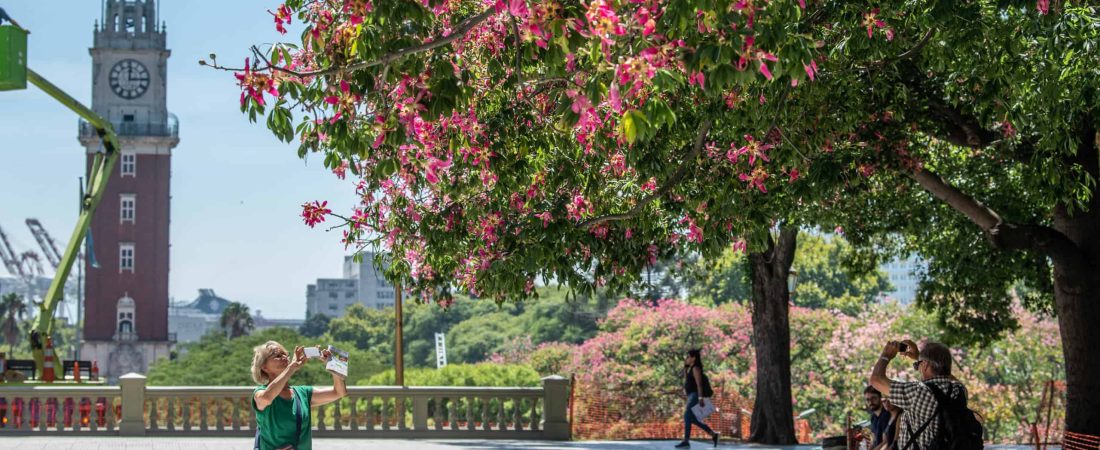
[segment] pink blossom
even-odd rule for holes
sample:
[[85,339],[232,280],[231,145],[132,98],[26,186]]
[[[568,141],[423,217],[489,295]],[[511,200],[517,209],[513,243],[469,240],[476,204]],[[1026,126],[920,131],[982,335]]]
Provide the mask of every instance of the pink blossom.
[[348,160],[342,160],[340,165],[332,169],[332,172],[341,180],[345,179],[346,171],[348,167]]
[[800,173],[798,169],[796,168],[791,168],[789,172],[788,173],[789,179],[789,183],[793,183],[794,182],[798,179],[800,178]]
[[868,39],[869,38],[873,37],[873,28],[885,28],[886,26],[885,22],[877,18],[880,11],[879,8],[874,8],[869,12],[864,14],[863,23],[867,30]]
[[804,68],[811,81],[815,80],[816,73],[819,71],[817,67],[816,63],[812,58],[809,64],[804,64]]
[[307,202],[302,205],[303,211],[301,215],[305,224],[306,224],[312,228],[317,224],[325,221],[325,215],[330,214],[332,209],[327,208],[327,201],[321,202],[315,201],[311,203]]
[[1047,15],[1049,12],[1050,3],[1049,0],[1037,0],[1036,6],[1041,15]]
[[731,91],[725,95],[725,103],[729,109],[733,109],[739,104],[741,100],[740,95],[737,91]]
[[764,75],[767,80],[771,80],[773,78],[771,73],[766,63],[768,61],[775,62],[779,59],[774,55],[768,52],[758,51],[758,58],[757,58],[760,62],[759,71]]
[[592,209],[591,205],[580,193],[573,196],[571,201],[567,206],[567,217],[571,220],[579,221],[586,215],[591,213]]
[[732,242],[731,248],[733,251],[743,253],[747,252],[747,241],[743,239],[737,239]]
[[425,177],[430,184],[436,184],[440,181],[439,176],[440,172],[447,169],[452,165],[452,161],[449,159],[445,160],[441,160],[433,156],[428,159]]
[[757,158],[769,163],[771,161],[766,154],[766,151],[774,147],[770,144],[767,144],[756,140],[752,135],[745,135],[744,137],[748,142],[747,144],[734,150],[735,144],[731,144],[731,148],[727,153],[727,159],[732,163],[737,163],[742,155],[748,155],[748,164],[751,166],[755,165]]
[[552,214],[548,211],[545,211],[534,216],[541,219],[543,223],[543,227],[545,228],[549,225],[548,224],[552,219]]
[[698,85],[700,89],[704,88],[705,79],[705,75],[701,72],[696,71],[689,75],[688,80],[690,85]]
[[622,104],[621,99],[619,95],[619,88],[617,83],[612,83],[609,92],[608,99],[609,105],[614,112],[618,113],[622,113]]
[[703,231],[696,223],[691,217],[686,217],[679,222],[684,223],[685,221],[688,225],[688,234],[687,239],[689,242],[702,243],[703,239]]
[[244,67],[244,72],[240,73],[235,73],[234,76],[238,81],[238,86],[244,89],[239,99],[242,107],[245,105],[248,98],[252,98],[258,105],[262,106],[266,103],[263,97],[263,93],[267,93],[273,96],[278,96],[274,80],[270,75],[256,72],[251,69],[250,63],[250,59],[246,57]]
[[748,183],[750,189],[754,187],[762,193],[768,193],[764,184],[769,175],[763,167],[757,167],[750,173],[743,173],[739,175],[739,179]]
[[287,31],[285,27],[286,24],[290,24],[292,20],[292,10],[284,4],[282,4],[273,12],[269,10],[268,12],[273,15],[276,28],[281,34],[286,34]]

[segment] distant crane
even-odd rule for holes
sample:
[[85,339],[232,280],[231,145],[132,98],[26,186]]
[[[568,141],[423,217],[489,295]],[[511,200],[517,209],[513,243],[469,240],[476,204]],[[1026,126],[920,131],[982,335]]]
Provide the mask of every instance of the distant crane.
[[23,271],[20,262],[10,244],[9,240],[2,227],[0,227],[0,259],[2,259],[7,271],[12,275],[22,277],[23,275]]
[[56,243],[39,221],[34,218],[28,218],[25,222],[38,243],[48,261],[55,270],[59,267],[61,260],[61,256]]
[[[38,244],[46,258],[56,272],[60,265],[62,256],[58,249],[58,245],[38,219],[34,218],[27,218],[25,222]],[[80,292],[73,292],[80,287],[73,287],[66,281],[66,287],[65,291],[67,295],[75,295],[77,303],[77,321],[81,313]],[[60,309],[63,317],[70,317],[70,312],[64,305]],[[77,283],[82,282],[82,266],[77,265],[78,277]],[[78,262],[83,257],[78,253]],[[62,300],[63,305],[66,300]]]
[[6,233],[0,227],[0,254],[7,270],[13,275],[18,277],[25,283],[27,291],[27,296],[29,300],[37,300],[37,278],[45,273],[38,254],[33,251],[25,251],[17,255],[11,246],[10,241]]

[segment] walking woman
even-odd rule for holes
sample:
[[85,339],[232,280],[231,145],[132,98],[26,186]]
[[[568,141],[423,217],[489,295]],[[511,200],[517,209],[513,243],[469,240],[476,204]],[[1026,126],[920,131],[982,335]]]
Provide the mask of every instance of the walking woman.
[[[254,348],[254,357],[251,370],[254,381],[261,385],[254,390],[253,404],[258,430],[255,446],[257,450],[308,450],[312,449],[311,418],[311,408],[334,402],[346,396],[345,379],[333,373],[333,387],[291,386],[290,379],[307,361],[305,350],[300,346],[295,348],[293,360],[282,345],[272,340]],[[326,362],[331,356],[328,350],[320,350],[320,361]]]
[[674,448],[690,448],[690,442],[691,428],[693,424],[710,434],[715,447],[717,447],[720,435],[696,417],[692,410],[695,405],[705,406],[708,399],[702,397],[704,381],[703,365],[701,361],[701,350],[693,349],[687,352],[684,368],[684,390],[687,397],[687,403],[684,414],[684,439]]

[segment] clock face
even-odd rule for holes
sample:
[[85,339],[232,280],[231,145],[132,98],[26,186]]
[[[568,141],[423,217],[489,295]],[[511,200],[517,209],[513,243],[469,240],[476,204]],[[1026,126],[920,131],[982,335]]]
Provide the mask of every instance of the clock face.
[[109,84],[113,92],[120,97],[126,99],[134,99],[143,95],[149,87],[150,80],[150,76],[146,67],[136,60],[132,59],[124,59],[115,64],[110,71],[109,76]]

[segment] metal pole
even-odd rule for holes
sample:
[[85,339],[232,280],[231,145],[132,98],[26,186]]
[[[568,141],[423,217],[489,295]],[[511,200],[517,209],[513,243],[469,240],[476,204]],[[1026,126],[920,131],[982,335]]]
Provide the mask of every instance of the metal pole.
[[395,383],[399,386],[404,386],[403,355],[403,331],[402,290],[400,283],[395,285],[395,319],[396,323],[395,330],[396,339],[395,354]]
[[[78,252],[77,256],[78,260],[76,263],[77,267],[77,293],[76,297],[77,307],[77,312],[75,322],[75,348],[73,358],[75,360],[79,360],[83,337],[83,280],[84,258],[82,258],[83,252]],[[83,199],[83,185],[84,187],[83,177],[78,177],[78,191],[81,193],[78,199],[78,203],[82,203]]]

